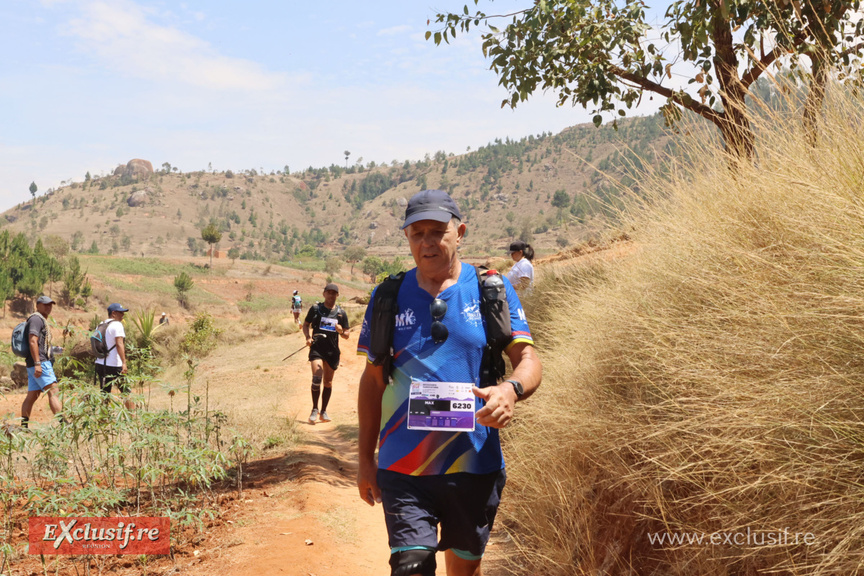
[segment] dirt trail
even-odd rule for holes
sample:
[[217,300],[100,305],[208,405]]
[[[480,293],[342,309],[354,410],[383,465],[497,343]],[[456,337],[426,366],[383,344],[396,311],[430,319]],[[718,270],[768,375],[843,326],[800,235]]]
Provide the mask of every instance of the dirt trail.
[[[235,503],[237,511],[220,542],[208,540],[199,557],[201,561],[190,573],[203,575],[218,572],[224,576],[256,574],[261,576],[284,575],[320,576],[330,574],[380,575],[388,572],[389,551],[381,507],[371,508],[360,500],[355,483],[357,464],[356,442],[357,434],[356,396],[364,359],[355,355],[356,334],[347,341],[342,341],[342,359],[334,381],[334,390],[328,410],[333,422],[310,425],[307,420],[311,406],[309,386],[312,376],[304,353],[298,354],[285,365],[275,364],[272,369],[285,376],[287,394],[280,406],[286,417],[294,418],[303,429],[305,440],[287,457],[257,461],[249,466],[244,500]],[[296,334],[279,340],[279,350],[293,350],[302,345],[302,335]]]

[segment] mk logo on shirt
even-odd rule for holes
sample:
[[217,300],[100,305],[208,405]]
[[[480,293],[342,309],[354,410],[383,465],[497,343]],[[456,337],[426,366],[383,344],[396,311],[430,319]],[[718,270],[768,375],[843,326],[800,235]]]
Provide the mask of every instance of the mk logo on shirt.
[[396,328],[412,326],[416,323],[416,318],[412,309],[408,308],[405,311],[397,315],[395,319],[395,324]]

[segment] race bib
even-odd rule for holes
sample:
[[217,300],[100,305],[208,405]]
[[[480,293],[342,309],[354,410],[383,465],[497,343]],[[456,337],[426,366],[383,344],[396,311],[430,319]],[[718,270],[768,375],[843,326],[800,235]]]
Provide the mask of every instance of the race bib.
[[412,381],[409,395],[408,410],[408,429],[461,432],[467,432],[474,431],[475,421],[475,397],[472,391],[473,383]]
[[319,329],[323,331],[330,332],[336,332],[337,318],[322,317],[319,324]]

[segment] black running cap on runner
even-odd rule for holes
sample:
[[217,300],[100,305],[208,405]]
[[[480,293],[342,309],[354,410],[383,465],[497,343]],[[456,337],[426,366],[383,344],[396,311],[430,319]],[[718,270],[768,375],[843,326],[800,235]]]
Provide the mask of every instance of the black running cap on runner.
[[523,251],[529,245],[524,242],[520,240],[518,240],[511,243],[509,247],[509,252]]
[[325,286],[324,291],[334,291],[338,293],[339,293],[339,290],[338,286],[334,283],[329,283]]
[[454,200],[444,190],[424,190],[414,195],[408,202],[405,215],[405,220],[401,228],[403,229],[420,220],[432,220],[444,223],[449,222],[452,217],[462,220],[461,214]]

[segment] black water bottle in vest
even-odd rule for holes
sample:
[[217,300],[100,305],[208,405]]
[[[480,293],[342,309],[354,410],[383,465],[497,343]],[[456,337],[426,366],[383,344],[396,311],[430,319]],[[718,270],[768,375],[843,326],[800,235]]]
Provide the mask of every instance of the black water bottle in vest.
[[482,284],[483,299],[487,308],[486,318],[487,324],[487,335],[488,343],[494,347],[505,345],[510,342],[511,334],[510,317],[505,286],[502,278],[496,270],[490,270],[485,273],[485,277]]

